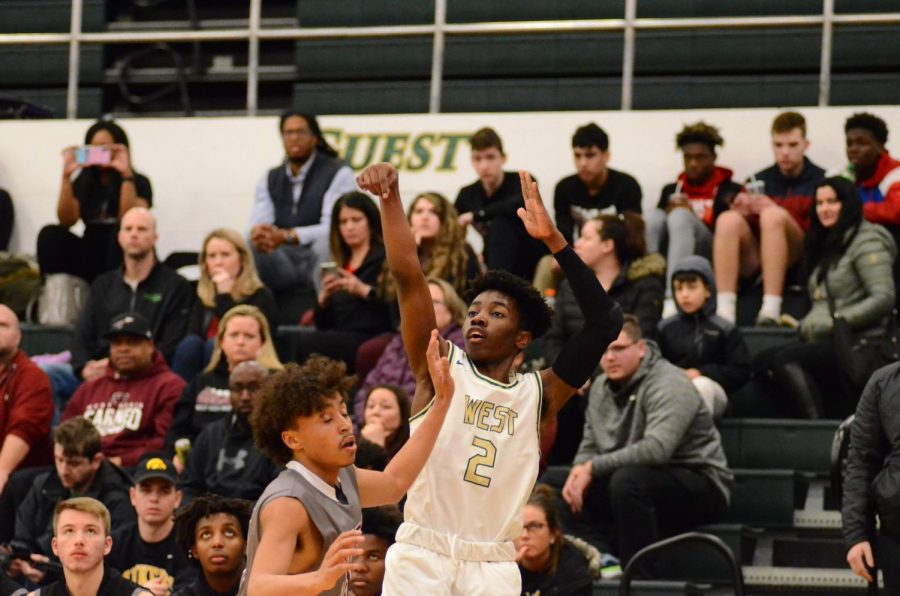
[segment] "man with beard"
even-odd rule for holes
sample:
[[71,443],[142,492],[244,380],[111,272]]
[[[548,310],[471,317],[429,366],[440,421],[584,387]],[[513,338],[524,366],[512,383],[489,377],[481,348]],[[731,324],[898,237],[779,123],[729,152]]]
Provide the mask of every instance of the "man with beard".
[[110,355],[103,377],[82,384],[75,393],[63,412],[63,421],[80,415],[91,421],[102,436],[103,452],[114,464],[127,466],[135,466],[145,452],[163,449],[166,433],[171,423],[174,406],[185,385],[184,380],[169,369],[160,353],[156,350],[148,321],[138,312],[125,312],[114,319],[106,336],[110,341]]
[[188,560],[185,552],[178,547],[176,540],[174,513],[181,502],[182,494],[176,487],[177,477],[174,466],[170,460],[148,455],[138,465],[134,474],[135,481],[129,492],[131,503],[136,511],[137,522],[113,531],[113,541],[115,548],[107,557],[107,565],[121,572],[123,577],[149,590],[156,596],[166,596],[176,589],[189,585],[195,578],[194,568]]
[[[131,483],[130,478],[121,470],[107,461],[101,452],[101,437],[96,428],[85,418],[75,418],[61,424],[54,430],[53,439],[54,469],[36,477],[33,485],[16,512],[15,537],[27,544],[32,552],[43,554],[31,556],[34,562],[46,562],[51,550],[54,510],[58,503],[74,497],[91,497],[103,503],[112,516],[113,522],[117,527],[134,519],[134,512],[128,500],[128,487]],[[44,572],[29,563],[14,561],[15,565],[33,582],[38,583],[44,576]]]
[[186,463],[181,485],[186,503],[190,503],[194,498],[206,492],[234,498],[241,498],[255,501],[281,470],[281,466],[276,466],[254,446],[250,423],[250,419],[263,382],[269,374],[267,369],[254,360],[239,363],[231,373],[229,381],[230,399],[232,407],[232,414],[209,425],[201,432],[192,448]]
[[58,408],[62,409],[66,401],[82,381],[90,381],[104,376],[108,363],[109,340],[104,335],[114,317],[126,311],[135,311],[144,316],[149,323],[156,345],[163,358],[170,360],[178,343],[186,333],[190,308],[194,297],[189,283],[175,272],[163,266],[157,259],[155,248],[158,237],[155,217],[144,207],[134,207],[122,217],[118,239],[124,255],[124,266],[101,275],[92,283],[90,296],[77,324],[73,341],[71,365],[65,364],[48,365],[44,367],[51,379]]
[[262,176],[257,185],[250,217],[250,238],[259,275],[265,285],[277,294],[298,288],[312,288],[318,279],[317,271],[318,263],[330,260],[328,240],[331,216],[334,204],[341,195],[357,190],[352,170],[339,159],[336,152],[323,137],[315,116],[294,111],[287,111],[281,115],[279,127],[285,152],[285,161]]

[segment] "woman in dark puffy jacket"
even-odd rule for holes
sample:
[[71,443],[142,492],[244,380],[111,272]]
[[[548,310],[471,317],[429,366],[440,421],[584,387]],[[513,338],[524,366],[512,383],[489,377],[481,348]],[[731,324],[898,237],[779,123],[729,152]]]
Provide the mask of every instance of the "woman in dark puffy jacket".
[[778,350],[768,363],[772,374],[785,396],[791,399],[796,414],[809,418],[844,418],[852,412],[859,397],[858,390],[852,395],[844,389],[835,352],[833,319],[828,298],[830,294],[835,306],[835,316],[840,317],[855,331],[880,335],[886,331],[895,301],[895,286],[892,272],[896,251],[895,242],[886,228],[863,220],[861,199],[855,184],[843,178],[831,177],[818,186],[809,229],[805,239],[804,255],[806,271],[810,272],[807,285],[812,307],[800,323],[800,333],[802,340]]
[[[620,215],[603,215],[587,221],[582,227],[580,236],[574,245],[574,250],[595,274],[612,299],[622,307],[623,312],[637,316],[644,337],[653,339],[662,313],[666,265],[662,256],[656,254],[647,255],[644,222],[639,214],[627,212]],[[543,352],[546,362],[554,362],[565,342],[583,327],[584,317],[567,280],[560,284],[556,297],[551,328],[542,340]],[[557,438],[549,458],[549,464],[567,465],[575,455],[582,435],[586,397],[577,395],[559,411]]]

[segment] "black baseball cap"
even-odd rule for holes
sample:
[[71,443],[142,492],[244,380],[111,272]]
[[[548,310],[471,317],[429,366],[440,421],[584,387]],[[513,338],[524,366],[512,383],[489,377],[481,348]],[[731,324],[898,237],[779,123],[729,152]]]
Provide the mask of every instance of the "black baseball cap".
[[130,335],[150,340],[153,339],[151,328],[149,323],[145,317],[139,313],[135,312],[125,312],[114,317],[110,325],[109,329],[103,337],[110,338],[117,335]]
[[169,459],[156,456],[152,457],[144,457],[137,466],[134,473],[134,481],[136,485],[151,479],[162,479],[177,485],[177,477],[173,462]]

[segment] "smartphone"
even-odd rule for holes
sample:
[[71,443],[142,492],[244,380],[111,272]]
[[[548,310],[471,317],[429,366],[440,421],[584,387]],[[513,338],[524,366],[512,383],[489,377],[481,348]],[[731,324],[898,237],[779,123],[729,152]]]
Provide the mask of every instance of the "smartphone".
[[337,275],[338,271],[337,263],[331,261],[320,263],[320,270],[322,276],[331,275]]
[[83,167],[96,166],[108,166],[111,162],[111,150],[109,146],[89,145],[75,148],[75,160],[78,165]]
[[745,186],[748,194],[753,195],[765,194],[765,181],[754,178],[750,178],[747,182]]

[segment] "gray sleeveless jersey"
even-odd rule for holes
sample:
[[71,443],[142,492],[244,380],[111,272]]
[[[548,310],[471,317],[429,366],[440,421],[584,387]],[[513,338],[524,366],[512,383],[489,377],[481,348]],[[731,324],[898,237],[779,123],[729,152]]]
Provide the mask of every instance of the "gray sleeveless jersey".
[[[324,495],[298,472],[289,468],[282,471],[278,477],[269,484],[255,505],[250,522],[247,544],[247,563],[241,582],[238,596],[246,596],[248,581],[260,540],[260,513],[263,507],[274,499],[284,497],[295,498],[302,503],[312,522],[323,536],[323,546],[315,568],[320,566],[327,550],[340,533],[360,527],[362,518],[356,477],[353,465],[342,469],[339,474],[341,486],[349,503],[344,505]],[[321,594],[338,596],[349,593],[347,578],[343,576],[332,589]]]

